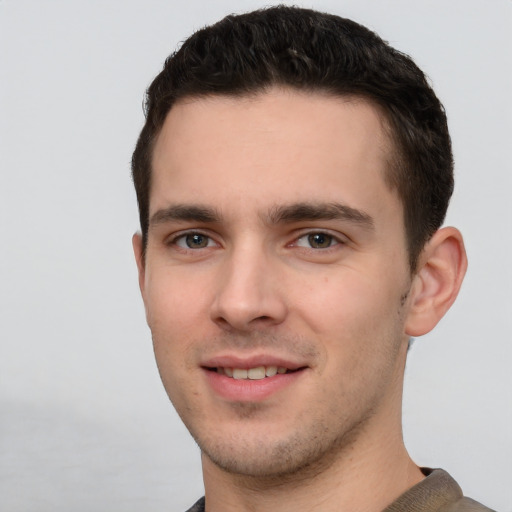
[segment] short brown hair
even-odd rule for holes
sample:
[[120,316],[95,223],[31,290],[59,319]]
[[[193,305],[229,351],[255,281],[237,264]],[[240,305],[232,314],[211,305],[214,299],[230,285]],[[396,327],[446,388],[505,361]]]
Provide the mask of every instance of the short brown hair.
[[171,107],[182,98],[215,95],[248,95],[278,85],[305,91],[317,91],[340,96],[359,96],[377,105],[384,114],[394,147],[385,178],[390,187],[396,190],[403,204],[405,225],[411,270],[415,269],[418,257],[424,245],[443,222],[453,189],[453,159],[445,111],[422,72],[409,57],[391,47],[372,31],[348,19],[307,9],[280,6],[238,15],[230,15],[214,25],[199,30],[184,42],[180,49],[167,58],[163,69],[148,88],[145,105],[146,120],[132,157],[132,171],[138,202],[143,244],[146,248],[149,217],[149,199],[153,147]]

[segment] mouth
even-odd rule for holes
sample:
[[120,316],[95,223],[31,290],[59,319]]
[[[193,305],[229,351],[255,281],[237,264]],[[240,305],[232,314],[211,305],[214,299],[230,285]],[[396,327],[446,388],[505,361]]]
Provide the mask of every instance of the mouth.
[[308,373],[309,367],[302,364],[268,356],[257,357],[242,359],[235,357],[227,356],[213,358],[203,364],[202,368],[210,389],[217,395],[229,402],[262,402],[303,380]]
[[282,366],[275,366],[272,365],[268,366],[258,366],[251,368],[214,367],[209,367],[206,369],[236,380],[260,380],[273,377],[277,375],[282,375],[299,371],[305,368],[303,367],[294,369],[290,369]]

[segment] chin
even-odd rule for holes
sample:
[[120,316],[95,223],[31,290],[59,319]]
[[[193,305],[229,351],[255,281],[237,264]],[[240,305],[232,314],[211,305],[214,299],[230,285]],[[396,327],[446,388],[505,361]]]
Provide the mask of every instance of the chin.
[[243,454],[234,453],[232,449],[230,453],[219,453],[216,451],[210,451],[202,450],[204,455],[210,459],[217,467],[228,473],[242,476],[258,478],[273,478],[296,473],[309,464],[310,457],[304,457],[304,454],[298,453],[289,454],[288,450],[285,456],[276,454],[285,451],[282,447],[276,447],[272,450],[267,446],[264,453],[261,452],[250,454],[245,449]]
[[334,435],[326,429],[316,425],[315,432],[311,435],[304,431],[290,435],[285,439],[272,439],[267,435],[261,435],[258,440],[254,435],[247,439],[239,435],[234,435],[227,439],[196,439],[204,457],[206,457],[216,466],[227,473],[262,479],[269,478],[277,478],[281,481],[290,475],[296,478],[298,473],[319,473],[332,463],[346,447],[351,444],[346,437],[340,438]]

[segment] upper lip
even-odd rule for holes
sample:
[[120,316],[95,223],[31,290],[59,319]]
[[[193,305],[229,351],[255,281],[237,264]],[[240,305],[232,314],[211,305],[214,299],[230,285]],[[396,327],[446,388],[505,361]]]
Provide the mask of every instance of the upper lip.
[[287,358],[270,355],[257,355],[246,357],[235,355],[218,355],[201,362],[201,366],[207,368],[226,368],[249,369],[263,366],[268,367],[270,366],[283,367],[290,370],[295,370],[309,365],[296,361]]

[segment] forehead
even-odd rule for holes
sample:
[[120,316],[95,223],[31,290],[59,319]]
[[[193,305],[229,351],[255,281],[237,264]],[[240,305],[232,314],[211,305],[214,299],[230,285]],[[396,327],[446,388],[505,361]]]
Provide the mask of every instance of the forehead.
[[336,96],[275,88],[269,91],[246,97],[217,96],[180,100],[169,113],[154,147],[152,183],[150,197],[150,213],[172,202],[199,202],[229,207],[241,200],[244,207],[295,201],[342,201],[356,208],[358,200],[379,207],[379,201],[398,201],[385,184],[384,176],[387,169],[390,145],[381,113],[375,106],[360,98]]

